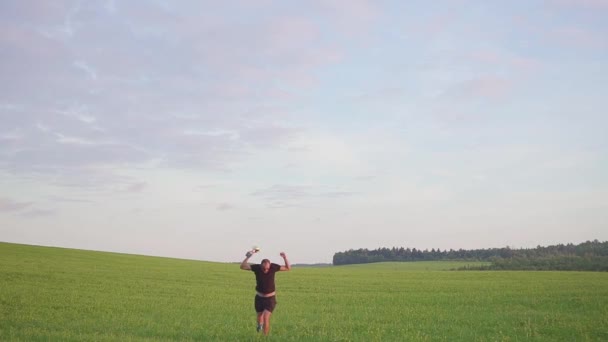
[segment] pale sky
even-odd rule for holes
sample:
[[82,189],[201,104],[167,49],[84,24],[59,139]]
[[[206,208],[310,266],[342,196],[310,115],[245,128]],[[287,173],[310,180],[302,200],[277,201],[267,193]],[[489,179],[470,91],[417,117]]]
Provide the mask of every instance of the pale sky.
[[527,247],[608,238],[608,0],[437,1],[367,1],[363,0],[259,1],[44,1],[4,0],[0,2],[0,241],[216,261],[241,261],[246,250],[259,244],[263,256],[279,263],[278,252],[285,251],[293,263],[331,262],[333,253],[349,249],[386,247],[453,248]]

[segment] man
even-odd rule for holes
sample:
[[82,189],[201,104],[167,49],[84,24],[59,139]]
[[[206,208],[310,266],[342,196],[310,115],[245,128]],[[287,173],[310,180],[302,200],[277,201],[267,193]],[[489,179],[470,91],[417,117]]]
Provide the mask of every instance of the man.
[[275,273],[281,271],[289,271],[291,267],[285,253],[281,251],[280,255],[284,261],[284,265],[282,266],[271,262],[267,259],[263,259],[260,264],[254,264],[250,265],[248,261],[251,256],[259,251],[259,249],[255,249],[246,253],[246,257],[242,262],[240,266],[241,270],[249,270],[254,272],[256,277],[256,293],[254,305],[257,315],[257,332],[263,330],[264,334],[268,336],[270,329],[270,317],[276,305],[275,280]]

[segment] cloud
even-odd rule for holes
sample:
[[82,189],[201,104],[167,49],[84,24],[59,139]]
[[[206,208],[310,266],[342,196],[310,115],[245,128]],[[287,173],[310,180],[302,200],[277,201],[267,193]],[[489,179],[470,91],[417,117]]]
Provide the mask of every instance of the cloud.
[[512,57],[506,62],[517,70],[528,71],[535,71],[540,69],[543,67],[543,63],[539,60],[534,58],[524,57]]
[[356,192],[335,190],[331,189],[325,189],[318,187],[306,185],[298,185],[276,184],[267,188],[254,191],[249,195],[260,198],[266,201],[270,207],[276,207],[274,208],[299,206],[303,205],[305,201],[313,199],[333,199],[350,197],[356,195]]
[[369,91],[363,94],[354,96],[349,99],[349,101],[353,101],[365,103],[372,102],[379,102],[381,103],[394,102],[398,101],[408,94],[403,88],[399,87],[382,87],[384,88]]
[[251,145],[260,146],[276,145],[294,140],[297,135],[302,132],[303,128],[282,126],[284,125],[267,124],[265,125],[244,129],[239,135],[241,139]]
[[320,28],[311,20],[304,17],[294,17],[284,16],[272,21],[268,30],[269,33],[267,38],[269,42],[268,45],[273,50],[279,50],[279,53],[292,53],[297,51],[304,46],[308,46],[313,43],[319,38],[320,32]]
[[455,21],[454,15],[450,14],[442,14],[438,15],[434,15],[424,19],[422,22],[413,28],[414,31],[423,34],[424,36],[431,37],[441,33],[445,32],[449,29],[449,25]]
[[355,180],[363,182],[367,182],[372,181],[377,178],[375,177],[377,176],[369,175],[363,175],[355,177]]
[[[67,2],[41,6],[44,11],[32,5],[3,5],[15,20],[0,21],[0,48],[6,53],[0,71],[13,81],[0,84],[0,118],[2,125],[0,151],[0,169],[16,174],[52,174],[70,184],[82,178],[72,176],[94,166],[104,166],[107,173],[112,166],[131,167],[153,162],[165,167],[227,170],[236,161],[250,153],[250,149],[272,149],[289,143],[303,133],[303,128],[286,115],[290,110],[286,103],[291,103],[319,85],[315,70],[340,61],[343,55],[342,47],[323,38],[320,31],[325,21],[335,17],[356,19],[371,18],[368,8],[372,5],[363,0],[351,5],[339,2],[309,5],[314,12],[323,7],[325,17],[319,20],[285,11],[267,20],[265,16],[242,22],[224,15],[232,10],[229,5],[217,7],[217,14],[210,13],[206,7],[194,2],[175,7],[151,3],[136,5],[106,1],[101,3]],[[255,112],[251,108],[285,108],[281,111]],[[257,4],[250,9],[263,12],[265,4]]]
[[235,206],[229,203],[221,203],[217,205],[216,209],[220,211],[223,211],[232,210],[236,208]]
[[260,197],[270,200],[287,200],[300,199],[312,196],[311,191],[311,187],[307,186],[289,185],[282,185],[276,184],[268,188],[255,191],[250,195]]
[[219,184],[206,184],[204,185],[198,185],[193,188],[193,191],[198,192],[203,192],[218,188],[221,185]]
[[323,168],[331,168],[335,170],[339,168],[346,169],[354,169],[360,165],[360,150],[356,146],[359,139],[357,136],[354,141],[342,136],[328,132],[307,132],[296,137],[287,147],[290,154],[290,160],[296,164],[309,166],[314,165]]
[[17,201],[7,198],[0,198],[0,213],[18,213],[19,216],[27,218],[34,218],[48,216],[53,215],[55,212],[52,210],[33,208],[34,202],[23,202]]
[[104,8],[111,14],[113,14],[117,12],[117,8],[115,0],[107,0],[104,5]]
[[57,196],[49,196],[50,197],[48,199],[52,202],[74,203],[95,203],[95,201],[87,199],[73,198]]
[[376,2],[365,0],[317,0],[322,8],[328,10],[328,14],[331,18],[330,22],[338,28],[342,32],[348,35],[357,36],[368,30],[370,26],[377,22],[380,18],[382,13]]
[[608,0],[554,0],[553,3],[563,6],[574,8],[578,8],[596,10],[608,10]]
[[85,62],[83,61],[74,61],[73,66],[81,70],[92,80],[97,80],[97,74],[96,70]]
[[69,172],[70,170],[83,169],[92,166],[105,166],[122,162],[130,164],[147,161],[149,155],[135,147],[124,144],[116,143],[109,144],[97,143],[77,137],[68,137],[60,135],[55,139],[49,141],[44,145],[24,144],[2,161],[0,161],[0,168],[10,171],[28,173],[34,172],[61,171]]
[[512,82],[507,79],[499,77],[485,77],[463,82],[462,85],[462,90],[465,96],[495,98],[503,97],[508,94],[512,86]]
[[20,216],[27,218],[35,218],[46,217],[51,216],[55,214],[55,211],[51,210],[39,209],[34,209],[23,212]]
[[124,189],[124,192],[131,193],[139,193],[143,191],[147,188],[148,184],[145,182],[136,182],[138,183],[131,184]]
[[552,30],[547,33],[547,38],[552,41],[561,45],[573,47],[578,47],[598,49],[606,48],[608,44],[605,33],[593,31],[586,28],[573,26],[562,26],[564,27],[559,27]]
[[482,63],[490,66],[494,68],[502,67],[507,69],[507,70],[524,74],[541,69],[543,65],[541,61],[535,58],[519,56],[494,50],[478,50],[471,53],[470,57],[473,63]]
[[66,14],[71,12],[71,1],[38,2],[32,1],[10,1],[0,3],[0,16],[3,20],[27,23],[39,23],[43,25],[50,25],[63,22],[66,18]]
[[10,212],[19,211],[26,208],[30,207],[34,203],[30,202],[22,202],[16,201],[6,198],[0,198],[0,212]]
[[444,95],[451,97],[466,99],[488,99],[492,100],[501,99],[507,96],[511,92],[513,85],[513,81],[505,78],[493,76],[482,76],[460,82],[450,88]]
[[16,99],[21,100],[22,93],[29,89],[31,95],[37,92],[36,87],[43,85],[60,85],[60,80],[51,78],[59,71],[65,71],[62,61],[67,58],[69,53],[63,44],[50,40],[31,28],[5,22],[0,19],[0,47],[3,52],[2,64],[0,62],[0,71],[9,82],[4,82],[0,87],[1,91],[0,102],[12,101]]

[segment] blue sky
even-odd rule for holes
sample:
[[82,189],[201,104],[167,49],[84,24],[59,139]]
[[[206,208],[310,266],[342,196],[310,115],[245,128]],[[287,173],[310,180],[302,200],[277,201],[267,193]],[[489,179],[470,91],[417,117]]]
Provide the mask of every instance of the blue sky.
[[342,0],[288,1],[113,1],[5,1],[0,4],[0,199],[0,241],[221,261],[238,261],[251,245],[261,245],[264,257],[278,260],[278,253],[285,250],[294,262],[330,262],[334,252],[352,248],[403,247],[454,249],[462,248],[519,247],[608,239],[608,99],[608,2],[603,0],[489,1],[456,0],[432,2]]

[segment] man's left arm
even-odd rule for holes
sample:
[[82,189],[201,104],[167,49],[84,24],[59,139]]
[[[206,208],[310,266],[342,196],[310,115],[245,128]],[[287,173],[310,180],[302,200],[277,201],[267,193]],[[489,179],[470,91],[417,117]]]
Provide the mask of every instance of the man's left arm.
[[281,252],[280,255],[283,259],[284,261],[284,265],[282,266],[280,266],[280,271],[289,271],[291,270],[291,266],[289,262],[285,253],[283,252]]

